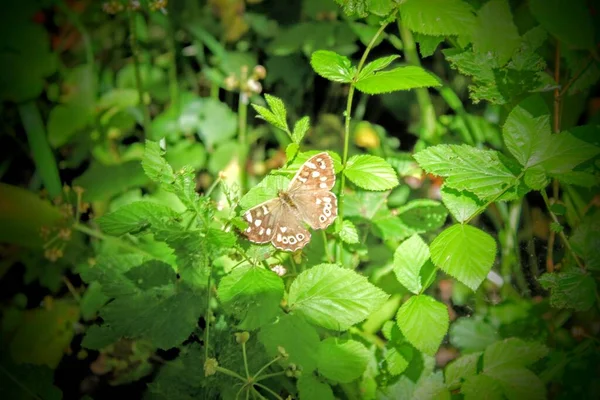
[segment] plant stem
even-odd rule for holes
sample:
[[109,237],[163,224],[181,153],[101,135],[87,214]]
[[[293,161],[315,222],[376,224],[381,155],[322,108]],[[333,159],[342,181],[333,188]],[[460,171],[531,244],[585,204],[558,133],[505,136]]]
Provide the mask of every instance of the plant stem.
[[139,58],[139,49],[137,41],[137,37],[135,23],[135,15],[133,11],[128,12],[130,47],[131,47],[132,57],[134,65],[134,72],[140,105],[143,115],[143,127],[145,136],[148,136],[150,132],[150,116],[148,108],[145,106],[143,85],[141,77]]
[[169,59],[170,60],[168,73],[169,81],[169,88],[171,101],[171,105],[175,110],[175,114],[178,115],[180,114],[180,101],[179,88],[177,76],[177,66],[176,57],[177,49],[175,41],[175,33],[173,27],[173,23],[169,18],[167,22],[168,27],[168,31],[167,45],[170,56]]
[[235,372],[225,368],[217,366],[215,369],[216,371],[232,377],[234,377],[244,382],[248,382],[246,381],[248,380]]
[[[558,233],[568,251],[572,256],[581,270],[586,271],[584,266],[574,252],[568,239],[562,230]],[[540,192],[544,200],[545,204],[552,219],[556,224],[560,225],[557,216],[552,211],[550,207],[551,206],[547,195],[543,189]]]
[[[420,112],[421,128],[420,127],[419,137],[428,142],[432,142],[435,138],[436,116],[432,101],[428,91],[426,88],[417,88],[415,91]],[[397,23],[399,31],[404,48],[403,48],[407,63],[414,66],[421,66],[420,60],[417,51],[416,45],[411,32],[400,23],[402,22],[398,18]]]
[[207,282],[207,298],[205,318],[206,327],[205,332],[205,340],[204,344],[205,348],[205,363],[209,358],[209,352],[210,330],[210,303],[212,290],[211,292],[212,267],[212,263],[209,263],[209,272]]
[[249,369],[248,366],[246,348],[245,343],[246,342],[242,343],[242,348],[244,364],[246,375],[247,379],[250,379]]
[[281,397],[276,393],[272,390],[266,386],[259,383],[255,383],[254,385],[259,387],[265,390],[275,397],[275,398],[279,400],[283,400],[283,398]]
[[[344,150],[343,148],[342,169],[340,187],[338,194],[338,217],[336,221],[336,227],[338,232],[341,230],[344,213],[344,205],[345,175],[343,171],[346,166],[348,158],[350,131],[352,104],[355,88],[354,83],[351,83],[349,90],[345,113]],[[353,80],[356,81],[371,49],[388,24],[384,22],[373,37],[365,50],[359,63]],[[341,261],[341,242],[339,242],[337,248],[336,257],[338,262]]]
[[267,374],[263,375],[257,378],[255,378],[255,382],[256,382],[267,379],[273,377],[284,375],[285,375],[285,371],[274,372],[276,373]]
[[[281,359],[282,357],[280,356],[278,356],[263,366],[260,370],[256,372],[252,378],[254,382],[255,381],[258,380],[259,375],[270,366]],[[263,379],[265,378],[260,378]]]
[[73,296],[78,303],[82,302],[81,301],[81,297],[72,284],[69,279],[65,276],[63,276],[62,279],[69,291]]
[[[246,132],[247,128],[247,111],[249,99],[247,94],[242,89],[239,96],[238,113],[238,123],[239,131],[238,135],[239,147],[238,152],[239,156],[238,160],[240,172],[240,188],[241,194],[245,194],[247,187],[247,160],[248,148]],[[241,83],[245,82],[247,79],[247,67],[243,66],[241,73]]]

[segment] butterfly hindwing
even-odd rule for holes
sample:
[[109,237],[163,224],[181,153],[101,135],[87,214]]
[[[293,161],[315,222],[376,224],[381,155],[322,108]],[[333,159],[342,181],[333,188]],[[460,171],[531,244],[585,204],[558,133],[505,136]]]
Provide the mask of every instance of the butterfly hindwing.
[[325,229],[333,223],[337,216],[337,198],[333,192],[326,190],[313,191],[313,192],[298,191],[291,197],[296,205],[299,212],[303,220],[307,223],[314,229]]
[[303,227],[298,217],[288,206],[284,204],[281,209],[285,210],[281,214],[281,218],[278,223],[275,233],[271,241],[276,248],[281,250],[293,252],[303,248],[310,241],[311,235],[309,231]]

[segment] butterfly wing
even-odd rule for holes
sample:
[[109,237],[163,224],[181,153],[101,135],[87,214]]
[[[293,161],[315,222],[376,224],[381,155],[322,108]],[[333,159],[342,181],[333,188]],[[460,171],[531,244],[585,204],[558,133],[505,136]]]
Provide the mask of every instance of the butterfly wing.
[[249,223],[248,227],[244,232],[245,236],[252,242],[261,244],[269,242],[275,234],[275,232],[283,211],[282,202],[278,197],[264,202],[255,206],[244,213],[243,218]]
[[282,203],[281,212],[275,234],[273,236],[271,242],[278,249],[293,252],[303,248],[310,241],[311,235],[309,231],[303,227],[298,217],[287,204]]
[[334,193],[330,191],[335,184],[336,178],[332,159],[327,152],[322,152],[312,157],[303,164],[290,183],[289,191],[289,195],[296,207],[300,217],[314,229],[325,229],[337,218],[337,199]]

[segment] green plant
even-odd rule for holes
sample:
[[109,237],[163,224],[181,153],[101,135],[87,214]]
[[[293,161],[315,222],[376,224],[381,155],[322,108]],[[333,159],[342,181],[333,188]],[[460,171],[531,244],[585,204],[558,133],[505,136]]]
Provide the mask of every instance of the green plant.
[[[42,305],[31,306],[28,288],[3,298],[1,383],[14,398],[61,398],[51,372],[66,361],[65,347],[79,348],[75,357],[116,388],[145,379],[145,398],[397,399],[596,397],[599,389],[593,378],[598,346],[598,198],[599,172],[598,113],[584,113],[585,101],[595,94],[598,77],[597,32],[584,1],[527,2],[443,0],[300,2],[302,19],[284,27],[284,16],[271,1],[239,17],[227,2],[153,1],[136,3],[112,1],[83,15],[60,1],[56,12],[80,32],[83,48],[69,50],[76,62],[47,49],[47,32],[30,23],[22,26],[44,45],[34,54],[48,62],[30,79],[17,79],[0,87],[8,116],[4,125],[23,127],[37,175],[30,188],[44,188],[52,202],[16,185],[1,184],[1,241],[17,247],[4,264],[3,272],[24,266],[24,283],[37,282],[44,288]],[[278,195],[303,163],[322,150],[334,159],[339,214],[334,224],[313,234],[310,243],[295,254],[248,242],[242,234],[248,222],[241,217],[250,208]],[[377,124],[377,109],[398,113],[396,122],[409,120],[402,143],[393,133],[393,124]],[[18,52],[7,56],[26,64],[34,56],[17,38],[4,37]],[[304,103],[320,87],[328,88],[318,114]],[[23,22],[33,13],[13,6],[6,21]],[[67,186],[60,180],[70,168],[81,169]],[[121,46],[127,46],[127,63],[122,64]],[[266,69],[256,56],[266,52]]]

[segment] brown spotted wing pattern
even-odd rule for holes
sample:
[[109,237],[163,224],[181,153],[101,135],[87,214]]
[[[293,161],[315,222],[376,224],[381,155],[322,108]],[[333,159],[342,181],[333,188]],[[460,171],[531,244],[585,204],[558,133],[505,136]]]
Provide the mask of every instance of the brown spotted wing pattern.
[[335,174],[333,166],[333,161],[327,153],[323,152],[312,157],[302,165],[290,183],[287,191],[279,192],[279,197],[262,203],[247,211],[244,216],[249,225],[244,233],[253,243],[266,243],[270,241],[276,248],[286,251],[296,251],[304,247],[310,240],[310,234],[303,224],[307,223],[312,229],[324,229],[331,225],[337,216],[337,198],[331,191],[335,183]]

